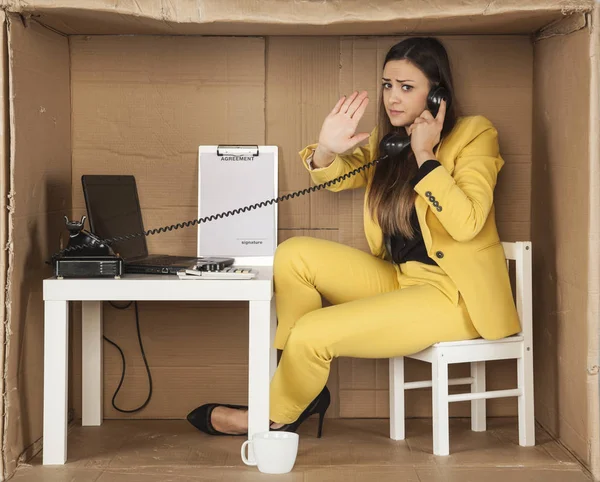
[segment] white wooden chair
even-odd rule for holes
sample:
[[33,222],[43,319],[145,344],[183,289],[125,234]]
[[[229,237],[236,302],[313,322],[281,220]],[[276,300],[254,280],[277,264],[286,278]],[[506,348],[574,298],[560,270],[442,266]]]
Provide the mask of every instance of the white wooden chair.
[[[390,385],[390,439],[399,440],[405,439],[405,390],[432,387],[433,439],[433,454],[438,455],[449,455],[449,403],[471,400],[471,427],[473,431],[486,431],[486,399],[518,396],[519,442],[521,446],[535,446],[532,326],[532,250],[530,242],[502,242],[508,264],[513,259],[516,267],[516,305],[521,323],[521,332],[516,335],[493,341],[481,339],[439,343],[408,357],[430,363],[432,367],[432,381],[404,382],[404,356],[390,359],[389,381]],[[517,362],[518,388],[514,389],[486,391],[485,361],[516,358]],[[471,376],[467,378],[448,379],[448,364],[467,362],[471,365]],[[448,385],[471,385],[471,393],[448,394]]]

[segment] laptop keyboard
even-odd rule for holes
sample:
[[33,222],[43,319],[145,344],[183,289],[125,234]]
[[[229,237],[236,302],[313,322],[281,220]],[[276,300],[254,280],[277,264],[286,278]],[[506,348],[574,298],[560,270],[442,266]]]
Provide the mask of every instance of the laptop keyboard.
[[141,265],[166,266],[171,266],[179,264],[194,264],[197,258],[185,257],[179,257],[175,256],[171,257],[167,256],[168,257],[161,257],[146,259],[134,263]]

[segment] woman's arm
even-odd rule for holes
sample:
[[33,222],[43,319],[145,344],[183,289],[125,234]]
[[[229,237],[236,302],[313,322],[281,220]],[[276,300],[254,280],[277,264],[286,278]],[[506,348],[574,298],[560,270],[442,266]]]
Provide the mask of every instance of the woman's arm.
[[426,200],[441,223],[451,237],[458,241],[468,241],[474,238],[484,226],[493,203],[493,194],[498,174],[504,163],[499,153],[497,131],[488,119],[482,116],[473,116],[465,128],[471,140],[464,146],[457,157],[452,175],[442,166],[431,163],[424,163],[419,170],[429,171],[421,175],[417,174],[413,185],[416,192]]
[[[315,184],[321,184],[342,176],[372,161],[372,153],[376,151],[375,146],[377,139],[377,127],[371,133],[368,145],[357,147],[351,154],[345,155],[336,155],[332,163],[325,167],[321,168],[311,166],[309,163],[318,144],[311,144],[305,148],[299,153],[304,165],[310,173],[312,179]],[[368,174],[368,168],[340,182],[331,185],[327,189],[334,192],[362,187],[367,184]]]

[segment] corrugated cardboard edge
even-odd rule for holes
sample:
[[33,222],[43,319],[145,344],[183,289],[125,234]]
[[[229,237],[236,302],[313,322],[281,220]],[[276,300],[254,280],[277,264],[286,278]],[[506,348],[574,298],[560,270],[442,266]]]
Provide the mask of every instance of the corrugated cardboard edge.
[[590,110],[589,183],[589,200],[590,204],[589,215],[588,292],[588,395],[589,457],[591,470],[595,480],[600,480],[600,338],[600,196],[600,41],[600,6],[597,6],[587,20],[591,26],[590,45],[591,77],[590,82]]
[[1,186],[3,202],[6,202],[6,215],[0,228],[3,232],[2,237],[2,247],[1,251],[6,263],[6,269],[1,273],[5,277],[3,285],[4,289],[3,350],[2,403],[2,477],[10,477],[13,473],[6,474],[7,462],[6,458],[7,450],[7,423],[10,412],[7,389],[6,376],[7,361],[10,354],[11,283],[14,258],[13,242],[14,230],[14,145],[10,141],[14,136],[14,111],[10,107],[10,100],[13,94],[10,80],[11,74],[10,64],[11,60],[10,51],[9,19],[3,10],[3,32],[4,38],[2,55],[5,75],[2,76],[2,90],[8,94],[4,105],[5,118],[8,123],[4,130],[7,136],[8,142],[3,145],[7,148],[2,149],[3,160],[2,165],[7,167],[7,182]]
[[586,13],[575,13],[562,19],[560,19],[548,25],[540,30],[536,35],[536,40],[540,40],[558,35],[566,35],[586,27],[587,23]]
[[[360,21],[376,22],[397,19],[434,19],[446,17],[467,17],[479,15],[501,15],[508,12],[556,12],[565,15],[577,12],[590,12],[594,5],[594,0],[505,0],[501,2],[449,0],[426,2],[418,0],[404,1],[400,9],[395,1],[369,0],[344,0],[342,10],[342,2],[337,1],[285,0],[273,0],[224,2],[220,0],[179,0],[175,2],[115,2],[111,0],[90,0],[86,2],[79,0],[1,0],[0,4],[12,12],[61,11],[92,11],[157,20],[167,23],[197,23],[201,24],[229,22],[251,24],[298,24],[329,25]],[[370,16],[365,19],[366,11]]]
[[[5,426],[4,419],[7,413],[5,402],[5,392],[6,386],[5,379],[6,355],[5,344],[8,340],[7,334],[8,318],[6,311],[7,257],[6,247],[9,215],[7,209],[7,189],[9,185],[9,170],[8,147],[9,143],[8,128],[8,71],[7,54],[8,56],[6,15],[4,11],[0,11],[0,132],[0,182],[0,316],[0,320],[2,328],[0,332],[0,360],[2,360],[2,377],[0,383],[2,396],[0,400],[0,412],[2,416],[0,420],[0,433],[2,437],[2,454],[5,454]],[[0,477],[4,480],[5,459],[3,455],[0,459]]]

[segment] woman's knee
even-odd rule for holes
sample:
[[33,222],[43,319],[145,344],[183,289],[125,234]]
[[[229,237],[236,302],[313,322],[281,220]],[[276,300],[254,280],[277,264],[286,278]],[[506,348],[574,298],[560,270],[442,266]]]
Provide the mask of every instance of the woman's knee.
[[310,240],[315,239],[308,236],[294,236],[280,243],[277,247],[275,253],[275,261],[283,261],[296,256],[300,252],[305,249]]
[[306,254],[312,249],[311,246],[316,239],[308,236],[295,236],[284,241],[277,246],[274,256],[274,271],[276,272],[282,268],[287,269],[291,266],[295,265],[299,260],[302,254]]
[[291,329],[284,351],[292,352],[290,354],[308,358],[312,357],[316,357],[325,361],[330,361],[333,357],[328,348],[318,327],[319,323],[313,322],[318,316],[318,312],[311,312],[304,315]]

